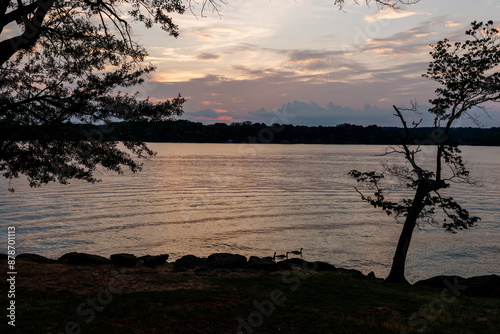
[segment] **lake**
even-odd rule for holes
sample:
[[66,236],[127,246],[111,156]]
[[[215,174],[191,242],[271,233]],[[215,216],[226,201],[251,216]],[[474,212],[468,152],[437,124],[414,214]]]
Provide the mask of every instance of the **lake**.
[[[145,163],[142,173],[117,175],[102,171],[102,182],[96,184],[74,181],[69,185],[50,184],[38,189],[29,188],[25,180],[13,180],[10,185],[17,189],[14,194],[7,192],[8,180],[0,179],[0,223],[2,239],[1,251],[5,253],[7,226],[16,226],[18,253],[31,252],[54,258],[71,251],[85,252],[107,256],[114,253],[126,252],[138,255],[168,253],[172,261],[188,253],[203,257],[216,252],[238,253],[247,256],[272,256],[275,251],[279,253],[304,248],[303,259],[326,261],[340,267],[357,269],[366,274],[373,270],[378,277],[385,277],[388,273],[402,225],[389,216],[361,201],[353,180],[346,174],[350,169],[369,170],[380,168],[380,162],[394,157],[380,155],[385,147],[362,145],[297,145],[156,143],[150,145],[159,155]],[[466,277],[492,273],[500,275],[500,147],[461,147],[474,177],[483,183],[478,188],[454,183],[448,192],[473,214],[482,218],[476,227],[453,235],[431,225],[415,231],[408,256],[406,274],[411,282],[439,274],[453,274]],[[432,160],[433,152],[424,147],[421,164]]]

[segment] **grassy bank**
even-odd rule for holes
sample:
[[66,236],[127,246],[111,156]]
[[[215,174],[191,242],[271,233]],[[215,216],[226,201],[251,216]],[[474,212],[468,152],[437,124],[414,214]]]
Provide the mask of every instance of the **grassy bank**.
[[[500,299],[468,297],[458,291],[389,284],[344,273],[327,272],[283,271],[271,273],[242,270],[216,270],[195,272],[155,271],[139,271],[112,276],[117,271],[110,267],[97,272],[94,267],[79,266],[67,269],[84,272],[95,280],[90,283],[88,278],[70,287],[47,288],[40,284],[29,289],[23,286],[22,280],[44,281],[47,271],[37,277],[18,277],[20,285],[16,292],[16,325],[15,330],[2,321],[1,327],[17,333],[236,333],[244,333],[496,333],[500,332]],[[7,305],[7,295],[1,294],[1,305]],[[86,283],[84,293],[78,293],[78,286]],[[8,287],[3,279],[1,291]]]

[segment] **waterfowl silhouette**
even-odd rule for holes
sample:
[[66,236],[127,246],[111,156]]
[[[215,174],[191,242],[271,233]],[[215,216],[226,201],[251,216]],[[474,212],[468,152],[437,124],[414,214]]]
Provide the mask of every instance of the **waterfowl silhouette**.
[[300,248],[300,251],[291,251],[288,253],[292,254],[297,255],[302,255],[303,248]]
[[286,253],[286,255],[276,255],[276,253],[275,251],[273,259],[281,259],[288,258],[288,256],[289,252]]

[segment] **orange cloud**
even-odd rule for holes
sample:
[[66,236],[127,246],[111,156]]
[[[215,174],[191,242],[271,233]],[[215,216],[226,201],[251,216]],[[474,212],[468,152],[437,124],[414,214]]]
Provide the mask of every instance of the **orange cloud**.
[[208,106],[211,105],[222,105],[223,103],[212,101],[204,101],[200,102],[200,104]]
[[445,25],[447,27],[454,27],[462,25],[462,24],[457,22],[451,21],[447,21]]
[[415,15],[419,15],[426,14],[426,13],[407,11],[393,11],[395,10],[389,8],[385,8],[385,9],[379,11],[375,14],[365,15],[364,18],[365,21],[370,23],[375,22],[380,20],[384,20],[397,19],[403,18]]

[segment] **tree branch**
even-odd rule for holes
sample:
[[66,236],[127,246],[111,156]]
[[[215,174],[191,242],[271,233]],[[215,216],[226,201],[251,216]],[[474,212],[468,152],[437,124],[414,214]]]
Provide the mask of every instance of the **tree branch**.
[[405,134],[401,140],[401,144],[404,150],[405,157],[410,163],[416,172],[420,181],[424,180],[423,169],[415,163],[415,151],[410,151],[406,141],[410,136],[414,130],[420,124],[421,120],[414,125],[413,129],[409,129],[405,120],[400,110],[396,106],[392,106],[396,112],[396,116],[398,116],[404,128]]
[[[28,49],[34,46],[40,37],[42,30],[41,28],[46,15],[53,6],[55,0],[39,0],[36,2],[37,6],[30,21],[27,16],[23,15],[19,16],[19,19],[24,23],[25,29],[21,35],[0,42],[0,67],[17,52],[24,49]],[[17,8],[22,9],[24,8]]]

